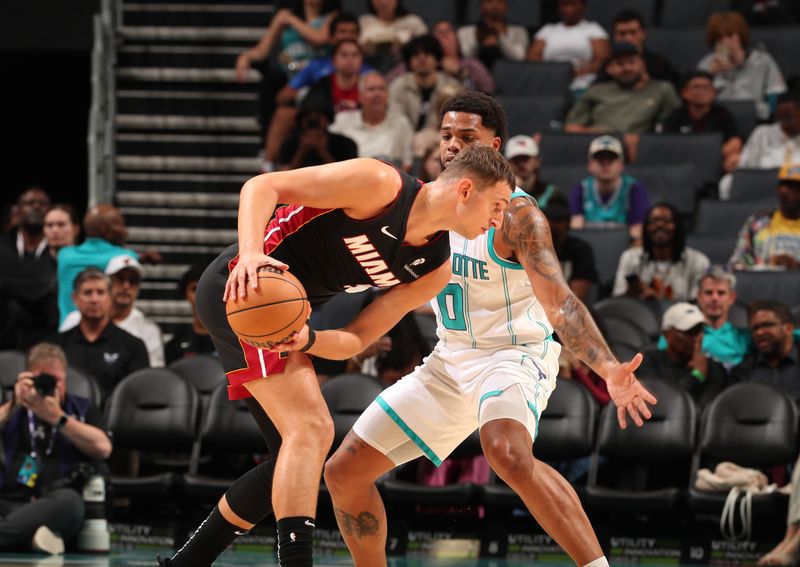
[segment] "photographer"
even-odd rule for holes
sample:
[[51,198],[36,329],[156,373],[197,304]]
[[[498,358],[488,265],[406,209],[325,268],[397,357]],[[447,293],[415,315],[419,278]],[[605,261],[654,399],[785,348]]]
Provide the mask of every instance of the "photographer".
[[63,553],[65,541],[77,535],[84,518],[84,504],[79,491],[85,476],[75,472],[92,471],[91,462],[106,459],[112,451],[112,444],[104,430],[100,414],[90,400],[66,393],[66,357],[61,348],[50,343],[40,343],[32,348],[27,357],[27,370],[20,373],[14,387],[13,399],[0,406],[0,425],[3,447],[3,474],[0,478],[0,549],[29,547],[36,551],[53,554]]

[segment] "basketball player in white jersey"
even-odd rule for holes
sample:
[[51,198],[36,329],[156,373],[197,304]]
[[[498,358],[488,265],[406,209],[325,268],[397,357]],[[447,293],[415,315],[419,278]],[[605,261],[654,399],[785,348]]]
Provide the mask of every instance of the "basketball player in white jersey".
[[[555,385],[561,346],[552,340],[554,329],[564,344],[606,379],[611,397],[617,406],[620,426],[626,428],[626,412],[639,427],[651,414],[646,404],[657,402],[632,374],[641,362],[641,353],[628,363],[619,363],[612,354],[583,304],[574,296],[562,276],[545,217],[532,199],[520,191],[513,194],[501,227],[470,241],[451,233],[452,276],[450,282],[432,303],[437,317],[439,342],[422,366],[383,392],[360,418],[325,468],[325,479],[331,494],[339,526],[357,567],[386,565],[385,547],[387,530],[385,511],[374,481],[394,468],[423,454],[437,465],[478,427],[482,446],[491,467],[522,499],[540,524],[579,566],[602,567],[609,565],[573,488],[558,472],[532,456],[531,446],[537,435],[539,418]],[[442,108],[440,155],[445,167],[466,145],[481,144],[499,148],[505,132],[505,115],[494,99],[474,91],[450,99]]]

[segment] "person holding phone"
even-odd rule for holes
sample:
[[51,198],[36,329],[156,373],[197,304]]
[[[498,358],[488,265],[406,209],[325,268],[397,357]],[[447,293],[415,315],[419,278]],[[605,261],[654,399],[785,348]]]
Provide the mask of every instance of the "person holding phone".
[[0,406],[0,433],[3,445],[3,474],[0,478],[0,550],[29,548],[30,550],[52,554],[64,553],[65,542],[77,535],[84,519],[84,504],[78,487],[65,486],[62,480],[81,464],[105,460],[112,452],[112,444],[105,431],[100,412],[90,400],[66,393],[66,356],[60,347],[47,343],[39,343],[31,349],[27,356],[26,370],[20,373],[14,385],[12,399]]

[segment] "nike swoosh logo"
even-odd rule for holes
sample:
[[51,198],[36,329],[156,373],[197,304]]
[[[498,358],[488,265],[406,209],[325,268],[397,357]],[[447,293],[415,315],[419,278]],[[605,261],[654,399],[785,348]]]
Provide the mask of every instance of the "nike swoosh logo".
[[393,239],[397,240],[399,239],[388,231],[389,226],[388,225],[381,227],[381,233]]
[[246,534],[249,532],[244,531],[234,531],[235,535],[240,536],[248,535]]
[[307,520],[303,523],[306,525],[311,527],[315,527],[315,524],[308,520]]

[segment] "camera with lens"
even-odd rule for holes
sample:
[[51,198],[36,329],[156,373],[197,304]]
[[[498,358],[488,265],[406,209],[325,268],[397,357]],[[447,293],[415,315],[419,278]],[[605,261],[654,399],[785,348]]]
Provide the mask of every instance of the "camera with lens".
[[55,388],[57,383],[57,378],[47,373],[41,373],[33,378],[33,383],[38,395],[42,397],[53,396],[55,392]]

